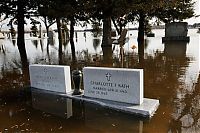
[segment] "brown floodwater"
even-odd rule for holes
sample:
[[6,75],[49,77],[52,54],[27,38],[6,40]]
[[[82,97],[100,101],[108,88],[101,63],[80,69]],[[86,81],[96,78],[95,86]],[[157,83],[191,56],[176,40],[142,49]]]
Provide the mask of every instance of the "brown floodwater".
[[[101,35],[89,32],[77,32],[77,37],[74,38],[75,42],[77,61],[77,66],[72,62],[71,57],[70,45],[67,41],[63,46],[63,56],[62,65],[71,65],[71,70],[79,68],[81,71],[84,66],[105,66],[114,67],[135,68],[140,68],[144,69],[144,97],[157,99],[160,100],[160,105],[154,116],[150,119],[116,111],[111,109],[104,108],[100,106],[86,102],[73,100],[51,94],[42,93],[36,89],[31,89],[28,76],[23,73],[17,48],[15,39],[1,39],[0,44],[5,49],[0,51],[0,132],[88,132],[100,132],[104,133],[117,132],[150,133],[196,133],[200,132],[200,78],[199,72],[200,68],[199,47],[200,36],[197,34],[195,29],[189,29],[190,43],[178,42],[162,43],[162,38],[164,35],[164,30],[153,30],[156,35],[154,38],[146,38],[146,42],[144,48],[144,55],[138,54],[137,37],[137,31],[129,31],[127,36],[129,39],[124,46],[124,56],[122,61],[119,53],[120,49],[116,45],[113,54],[113,61],[106,62],[103,58],[101,47]],[[26,48],[30,64],[59,64],[58,51],[58,45],[57,34],[55,34],[55,39],[53,40],[31,38],[28,33],[26,35]],[[136,49],[130,49],[134,45]],[[49,42],[49,47],[46,46]]]

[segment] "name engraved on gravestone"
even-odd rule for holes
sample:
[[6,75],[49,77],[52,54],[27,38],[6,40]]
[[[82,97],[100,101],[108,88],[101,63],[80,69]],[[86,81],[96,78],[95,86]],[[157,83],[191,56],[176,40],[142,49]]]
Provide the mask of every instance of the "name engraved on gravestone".
[[71,83],[70,68],[69,66],[65,66],[51,65],[30,65],[29,68],[30,73],[30,77],[31,87],[47,90],[52,91],[66,93],[71,91]]
[[109,68],[89,67],[85,67],[83,70],[84,90],[84,95],[88,97],[98,98],[128,103],[135,104],[141,104],[143,101],[143,70],[141,69],[131,69],[113,68]]

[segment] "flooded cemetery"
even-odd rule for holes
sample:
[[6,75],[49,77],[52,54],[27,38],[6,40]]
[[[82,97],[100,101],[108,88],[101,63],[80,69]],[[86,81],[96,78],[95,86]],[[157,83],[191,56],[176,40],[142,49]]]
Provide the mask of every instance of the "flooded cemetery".
[[0,5],[0,133],[21,132],[42,132],[99,133],[127,133],[131,132],[136,133],[200,133],[200,19],[199,10],[200,4],[198,0],[175,0],[171,1],[161,0],[151,0],[147,1],[137,0],[70,0],[66,1],[60,0],[50,0],[46,1],[42,0],[1,0]]
[[[104,60],[101,48],[102,35],[95,36],[95,33],[88,31],[76,31],[75,41],[77,62],[75,66],[71,56],[71,48],[68,40],[63,46],[63,65],[71,66],[71,71],[78,69],[82,71],[83,67],[91,66],[96,67],[107,67],[120,68],[123,64],[123,68],[139,69],[143,69],[144,75],[144,97],[156,99],[160,102],[159,107],[152,118],[147,118],[103,107],[89,102],[72,99],[56,95],[52,93],[42,93],[36,89],[30,89],[30,81],[29,76],[23,74],[19,53],[16,44],[16,39],[6,38],[0,40],[2,48],[0,55],[1,71],[0,86],[0,131],[3,132],[89,132],[134,132],[138,133],[145,132],[199,132],[200,118],[199,111],[200,91],[199,74],[200,65],[199,58],[199,36],[196,29],[188,29],[188,35],[190,38],[190,42],[172,42],[162,43],[162,39],[165,35],[165,29],[154,29],[155,37],[145,37],[144,53],[138,53],[137,36],[137,30],[128,30],[126,35],[129,39],[124,46],[124,50],[123,61],[121,58],[119,45],[115,45],[112,57],[112,60]],[[29,33],[25,34],[25,41],[28,59],[30,64],[59,65],[58,41],[56,31],[52,40],[48,40],[48,38],[32,38]]]

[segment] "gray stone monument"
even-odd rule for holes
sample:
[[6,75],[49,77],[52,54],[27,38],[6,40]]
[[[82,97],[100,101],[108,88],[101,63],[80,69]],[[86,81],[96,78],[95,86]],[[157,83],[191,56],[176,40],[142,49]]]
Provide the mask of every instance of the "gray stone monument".
[[169,23],[165,25],[165,37],[162,38],[163,43],[164,42],[171,41],[184,41],[189,42],[190,38],[187,36],[188,32],[188,23],[184,22],[171,22],[173,23]]

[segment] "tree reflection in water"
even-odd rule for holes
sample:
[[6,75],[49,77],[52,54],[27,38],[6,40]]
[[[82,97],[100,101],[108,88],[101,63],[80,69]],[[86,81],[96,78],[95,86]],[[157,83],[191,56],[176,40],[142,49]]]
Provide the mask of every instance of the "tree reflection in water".
[[[99,109],[95,106],[84,103],[79,106],[73,107],[76,117],[67,120],[65,119],[61,119],[46,112],[35,110],[31,107],[31,98],[30,93],[26,92],[24,88],[29,84],[29,80],[28,76],[23,76],[23,73],[20,61],[16,59],[11,61],[7,59],[10,58],[9,54],[2,55],[5,59],[2,63],[2,66],[0,80],[0,131],[2,131],[6,128],[10,131],[14,132],[23,130],[34,131],[64,131],[75,131],[79,132],[84,131],[102,132],[111,131],[148,132],[167,132],[171,133],[176,132],[199,132],[200,118],[200,108],[199,104],[200,98],[200,78],[195,79],[195,74],[199,76],[196,68],[191,68],[192,62],[196,62],[194,55],[191,56],[186,53],[187,49],[195,44],[182,44],[173,43],[169,44],[160,44],[165,46],[164,47],[163,51],[159,49],[152,52],[151,54],[147,53],[148,47],[155,45],[153,44],[144,45],[145,51],[138,54],[134,52],[125,52],[124,59],[124,68],[144,68],[144,96],[150,98],[155,98],[160,100],[160,106],[154,117],[150,120],[144,120],[133,116],[130,121],[130,115],[126,117],[121,113],[109,110]],[[98,66],[121,67],[121,63],[118,55],[111,54],[112,60],[103,60],[107,57],[99,52],[91,53],[86,49],[76,51],[77,61],[76,63],[73,62],[69,51],[64,48],[62,57],[63,59],[62,64],[71,66],[71,70],[78,69],[82,70],[83,67],[88,66]],[[59,64],[58,60],[58,50],[56,45],[50,45],[46,48],[45,43],[40,43],[36,49],[43,54],[34,55],[32,63],[45,64]],[[94,42],[90,45],[96,47],[99,42]],[[73,101],[72,107],[75,104],[80,104],[78,101]],[[80,124],[80,128],[75,127],[74,124]],[[108,128],[103,130],[97,127]],[[39,51],[40,45],[43,50]],[[84,111],[79,109],[84,107]],[[68,47],[68,43],[67,45],[62,47]],[[101,122],[106,119],[106,122]],[[138,130],[138,125],[141,130]],[[95,125],[92,128],[91,125]]]
[[160,110],[163,114],[160,116],[164,116],[163,123],[170,123],[169,127],[168,132],[172,133],[177,132],[199,132],[200,111],[199,102],[200,98],[199,93],[200,89],[199,82],[199,77],[197,83],[190,83],[192,88],[186,83],[188,73],[186,74],[189,64],[193,59],[186,56],[186,51],[187,43],[174,43],[174,42],[170,44],[165,44],[165,49],[163,53],[156,52],[154,56],[148,56],[145,60],[144,71],[145,69],[145,88],[149,88],[144,91],[146,96],[154,97],[159,96],[160,102],[162,106],[160,106]]

